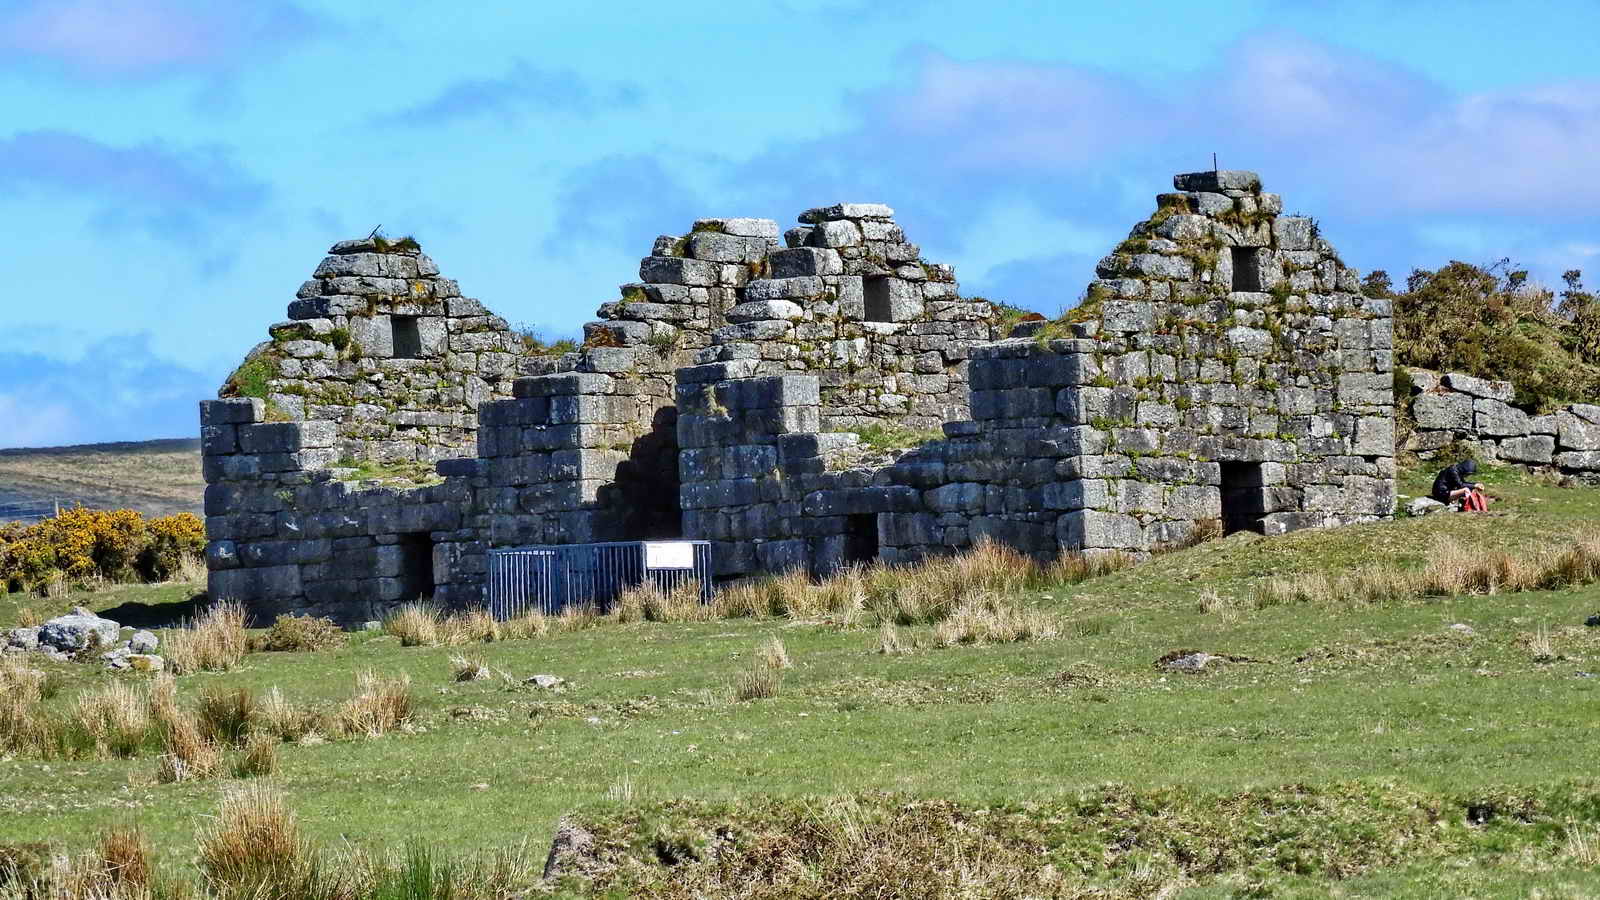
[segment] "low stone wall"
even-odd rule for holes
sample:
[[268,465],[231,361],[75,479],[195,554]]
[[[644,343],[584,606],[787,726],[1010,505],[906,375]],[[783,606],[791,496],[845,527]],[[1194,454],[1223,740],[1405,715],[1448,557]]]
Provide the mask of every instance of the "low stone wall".
[[1537,469],[1550,469],[1585,478],[1600,478],[1600,405],[1573,404],[1539,416],[1512,405],[1516,390],[1510,382],[1485,380],[1455,373],[1441,375],[1423,370],[1411,370],[1410,381],[1409,406],[1414,427],[1401,447],[1424,459],[1433,459],[1457,441],[1470,444],[1486,459]]

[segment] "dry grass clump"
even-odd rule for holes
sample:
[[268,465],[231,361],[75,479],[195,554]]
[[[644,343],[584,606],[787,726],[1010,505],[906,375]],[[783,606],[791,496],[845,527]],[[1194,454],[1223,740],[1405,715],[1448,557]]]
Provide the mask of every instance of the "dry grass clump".
[[717,616],[716,608],[703,601],[701,583],[696,579],[688,579],[667,589],[652,579],[622,591],[614,601],[609,618],[619,623],[646,622],[689,622],[709,620]]
[[537,608],[531,608],[521,614],[499,623],[503,639],[510,640],[543,637],[551,632],[550,618]]
[[286,699],[279,688],[273,685],[253,708],[250,729],[251,735],[267,735],[284,742],[298,741],[312,734],[317,734],[325,730],[321,715],[312,710],[295,706]]
[[146,694],[127,682],[118,680],[112,682],[97,690],[85,691],[78,696],[74,709],[73,723],[87,742],[91,742],[97,755],[127,758],[134,756],[150,735],[153,722]]
[[884,621],[880,624],[879,633],[878,653],[885,655],[898,655],[908,651],[901,640],[899,629],[893,622]]
[[188,674],[201,671],[227,671],[240,663],[248,651],[248,633],[246,629],[246,615],[242,605],[231,601],[223,601],[214,605],[188,627],[168,630],[162,640],[163,656],[176,674]]
[[245,742],[241,751],[235,758],[231,767],[234,778],[245,778],[275,775],[280,771],[280,761],[277,753],[278,741],[274,736],[267,734],[252,734]]
[[203,737],[217,743],[235,745],[241,744],[249,733],[256,705],[256,698],[248,688],[242,687],[230,691],[209,686],[199,697],[196,713],[197,724]]
[[[151,847],[141,832],[128,828],[114,828],[102,832],[94,849],[75,858],[58,858],[51,873],[40,880],[33,891],[23,890],[21,897],[55,897],[64,900],[145,900],[153,896],[152,885]],[[0,865],[0,885],[6,884],[6,874]]]
[[196,717],[177,704],[175,682],[171,675],[162,675],[151,684],[149,697],[150,711],[160,735],[163,752],[157,762],[157,778],[162,784],[209,777],[217,771],[223,757],[217,744],[203,735]]
[[1561,851],[1562,855],[1582,867],[1589,868],[1600,867],[1600,827],[1575,827],[1567,828],[1567,840]]
[[340,647],[345,643],[344,633],[331,619],[307,616],[280,615],[260,641],[259,648],[268,651],[315,651]]
[[482,657],[459,655],[452,656],[449,660],[452,672],[452,679],[457,682],[464,682],[486,680],[492,677],[492,671]]
[[1051,639],[1060,635],[1061,627],[1056,617],[1036,609],[1026,607],[993,593],[985,593],[963,600],[948,617],[935,624],[932,634],[934,646],[978,645]]
[[1542,663],[1554,660],[1556,655],[1549,631],[1542,625],[1535,630],[1528,643],[1528,649],[1534,661]]
[[1588,584],[1600,580],[1600,532],[1592,531],[1577,535],[1570,546],[1556,551],[1543,550],[1520,554],[1470,547],[1451,536],[1438,536],[1428,548],[1426,566],[1419,571],[1399,568],[1393,565],[1371,565],[1334,577],[1320,572],[1270,579],[1257,585],[1254,601],[1257,608],[1296,603],[1323,604],[1341,602],[1385,603],[1431,596],[1489,595]]
[[396,678],[385,679],[370,670],[357,674],[355,695],[341,706],[336,716],[337,726],[342,734],[379,737],[410,721],[414,711],[414,702],[410,692],[410,677],[403,674]]
[[773,636],[767,641],[760,645],[756,651],[758,660],[769,668],[778,669],[787,669],[792,668],[792,663],[784,645],[780,638]]
[[55,755],[60,729],[46,713],[42,702],[51,694],[51,681],[45,672],[25,665],[16,656],[0,654],[0,753],[25,753],[41,756]]
[[474,608],[459,614],[450,616],[442,620],[439,632],[442,640],[446,645],[455,646],[470,643],[487,643],[502,639],[502,628],[484,608]]
[[741,701],[772,698],[777,695],[781,687],[783,670],[791,665],[781,642],[775,637],[756,648],[746,668],[735,675],[732,687],[734,697]]
[[172,574],[172,580],[180,583],[200,586],[207,583],[209,571],[203,554],[185,552],[179,556],[177,565]]
[[434,646],[439,643],[441,618],[437,610],[431,606],[421,603],[410,603],[401,606],[382,621],[382,633],[397,637],[403,647],[418,646]]
[[46,620],[46,618],[30,606],[22,606],[17,611],[18,626],[23,627],[38,627],[43,625]]
[[266,783],[254,783],[226,792],[214,823],[198,835],[199,853],[198,864],[212,893],[224,898],[291,898],[320,896],[318,855],[300,835],[295,817],[285,804],[283,795],[276,787]]

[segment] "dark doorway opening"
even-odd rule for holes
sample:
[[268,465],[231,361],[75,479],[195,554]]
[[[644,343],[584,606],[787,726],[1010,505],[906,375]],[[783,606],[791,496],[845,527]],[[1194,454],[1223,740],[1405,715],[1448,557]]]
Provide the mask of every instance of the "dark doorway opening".
[[891,322],[890,280],[888,276],[866,278],[863,285],[864,297],[864,321],[879,322]]
[[407,601],[431,599],[434,593],[434,544],[428,532],[400,534],[398,545],[401,551],[401,565],[399,575],[401,582],[401,598]]
[[629,458],[617,467],[615,486],[601,494],[602,504],[617,510],[617,534],[603,538],[613,540],[658,540],[683,538],[683,528],[676,425],[678,411],[674,405],[654,410],[648,432],[634,440],[629,449]]
[[1266,501],[1261,464],[1246,462],[1222,462],[1221,467],[1221,503],[1224,533],[1229,534],[1245,530],[1251,530],[1259,533],[1264,531],[1263,519],[1266,513]]
[[1257,292],[1262,291],[1259,264],[1259,252],[1257,248],[1233,247],[1231,251],[1232,261],[1232,290],[1238,292]]
[[844,564],[865,564],[877,559],[879,552],[877,514],[848,514],[846,524],[844,558]]
[[422,344],[417,317],[411,316],[391,316],[393,352],[395,358],[419,359],[422,355]]

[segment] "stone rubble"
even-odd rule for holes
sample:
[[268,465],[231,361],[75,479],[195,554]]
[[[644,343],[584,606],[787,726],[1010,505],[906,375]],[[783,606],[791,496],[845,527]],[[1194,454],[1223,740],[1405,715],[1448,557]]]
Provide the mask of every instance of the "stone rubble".
[[1413,452],[1421,459],[1432,459],[1447,455],[1452,448],[1470,448],[1478,457],[1531,469],[1547,469],[1589,480],[1600,480],[1600,406],[1575,403],[1540,415],[1515,405],[1515,389],[1511,382],[1482,380],[1457,373],[1440,374],[1419,369],[1410,371],[1409,409],[1414,426],[1400,448]]

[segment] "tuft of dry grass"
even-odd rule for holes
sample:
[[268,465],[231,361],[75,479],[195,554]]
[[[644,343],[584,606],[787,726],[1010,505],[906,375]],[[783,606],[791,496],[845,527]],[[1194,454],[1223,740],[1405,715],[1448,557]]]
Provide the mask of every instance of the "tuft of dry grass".
[[1574,826],[1568,828],[1566,834],[1567,840],[1561,851],[1563,856],[1571,860],[1581,867],[1590,868],[1600,867],[1600,828]]
[[337,714],[337,726],[343,734],[379,737],[409,721],[414,711],[414,702],[410,692],[410,678],[403,674],[393,679],[384,679],[369,670],[357,674],[355,695],[341,706]]
[[258,782],[229,790],[222,798],[219,812],[212,825],[198,834],[199,866],[211,891],[221,897],[234,898],[257,897],[265,898],[318,897],[317,855],[300,835],[295,815],[288,809],[281,791],[271,783]]
[[761,663],[772,669],[787,669],[792,668],[792,663],[784,645],[779,637],[773,636],[757,648],[757,657]]
[[201,671],[227,671],[240,663],[248,650],[248,633],[245,626],[246,614],[241,604],[230,601],[221,601],[213,606],[194,621],[190,627],[167,630],[162,642],[163,655],[176,674],[188,674]]
[[532,608],[518,616],[499,623],[503,639],[527,639],[544,636],[550,633],[551,627],[549,618],[538,608]]
[[212,686],[203,691],[198,700],[196,719],[201,735],[214,743],[237,745],[242,744],[249,732],[257,703],[253,693],[246,686],[229,691]]
[[705,621],[716,617],[717,609],[701,600],[701,582],[691,578],[667,590],[652,580],[622,591],[614,602],[609,618],[619,623],[641,622],[682,622]]
[[24,665],[19,657],[0,653],[0,752],[28,753],[43,756],[51,755],[59,742],[60,729],[52,718],[45,714],[42,702],[45,698],[48,679],[45,672]]
[[235,778],[245,778],[277,775],[281,767],[277,751],[278,741],[273,735],[263,734],[251,734],[232,764],[232,773]]
[[114,827],[102,832],[98,843],[97,854],[100,869],[112,884],[124,889],[137,889],[146,887],[151,883],[152,869],[151,861],[152,851],[149,842],[142,832],[130,827]]
[[319,733],[323,730],[323,723],[320,715],[311,710],[294,706],[284,696],[278,687],[274,684],[253,708],[250,735],[267,735],[284,742],[298,741],[310,734]]
[[438,630],[442,641],[448,645],[455,646],[470,643],[487,643],[502,639],[502,628],[484,608],[475,608],[442,620]]
[[38,627],[43,625],[46,619],[31,606],[22,606],[17,611],[18,623],[20,627]]
[[184,553],[179,556],[178,564],[173,573],[173,582],[198,586],[203,586],[207,583],[209,574],[207,565],[203,555],[194,553]]
[[486,680],[492,677],[492,671],[482,657],[459,655],[451,656],[449,661],[452,672],[452,679],[457,682],[464,682]]
[[992,593],[986,593],[964,599],[948,617],[935,624],[931,639],[935,646],[978,645],[1051,639],[1061,635],[1061,626],[1056,617]]
[[98,754],[126,758],[133,757],[151,734],[152,718],[146,695],[126,681],[117,680],[97,690],[87,690],[79,694],[74,709],[74,724],[93,745]]
[[776,696],[781,688],[783,667],[774,664],[768,652],[770,645],[760,645],[752,655],[748,666],[734,676],[732,687],[733,696],[740,701],[771,698]]
[[1531,637],[1528,645],[1529,651],[1534,661],[1541,663],[1552,661],[1556,658],[1554,647],[1548,629],[1541,625],[1535,631]]
[[898,627],[893,622],[885,621],[880,624],[878,646],[878,653],[885,655],[897,655],[906,652],[907,648],[902,643]]
[[441,619],[437,610],[424,603],[410,603],[401,606],[382,621],[383,633],[397,637],[403,647],[418,646],[434,646],[439,643]]
[[215,743],[205,738],[195,717],[177,705],[174,684],[171,676],[162,676],[152,685],[150,701],[152,715],[160,732],[163,751],[157,762],[157,780],[162,783],[172,783],[209,777],[217,771],[222,759],[221,751]]

